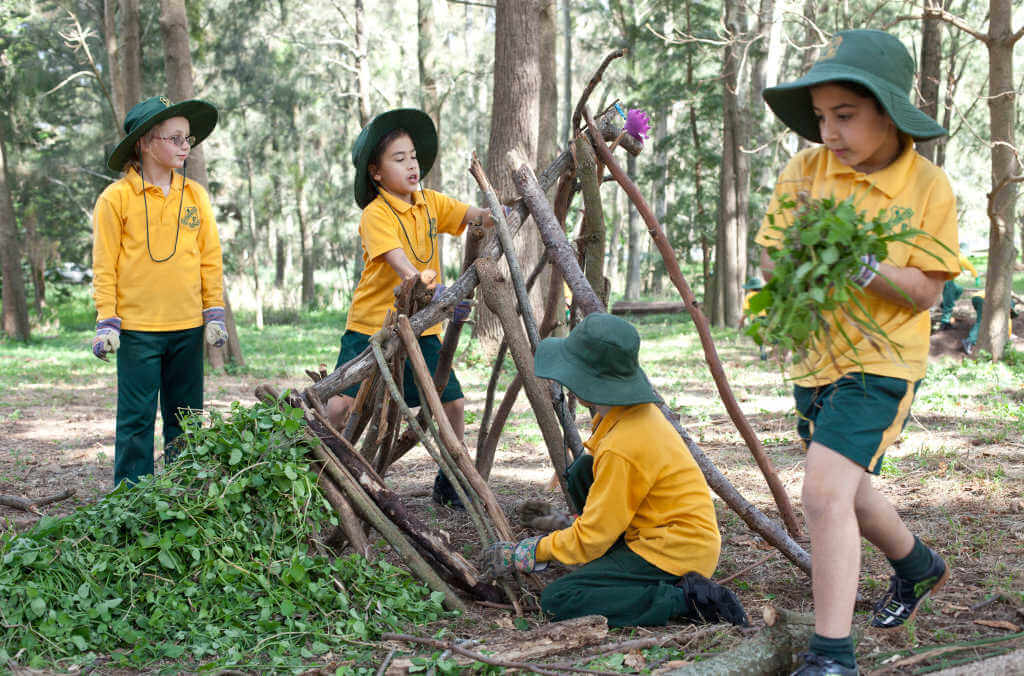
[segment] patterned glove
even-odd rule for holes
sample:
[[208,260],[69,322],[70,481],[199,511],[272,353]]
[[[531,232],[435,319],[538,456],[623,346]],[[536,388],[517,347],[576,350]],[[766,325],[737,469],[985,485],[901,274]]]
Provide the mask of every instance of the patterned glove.
[[222,347],[226,343],[228,336],[225,324],[226,313],[224,307],[211,307],[203,310],[203,320],[206,325],[205,332],[205,339],[208,344],[216,348]]
[[749,626],[749,620],[738,598],[728,589],[706,578],[698,572],[693,571],[686,574],[675,586],[683,590],[686,597],[687,607],[681,618],[701,623],[714,623],[723,620],[739,626]]
[[96,334],[92,343],[92,351],[95,356],[105,361],[109,361],[107,354],[115,352],[119,349],[120,342],[119,337],[121,325],[121,319],[115,316],[98,322],[96,326]]
[[547,562],[537,563],[536,558],[537,543],[545,536],[534,536],[515,543],[504,541],[498,541],[489,546],[484,552],[481,566],[483,579],[488,582],[500,576],[510,573],[513,569],[521,572],[528,573],[542,570],[547,567]]
[[440,297],[446,289],[446,285],[438,283],[434,288],[433,293],[431,300],[431,303],[436,303]]
[[851,276],[851,280],[863,288],[869,285],[877,274],[878,260],[873,254],[866,254],[861,257],[862,266],[857,274]]
[[453,311],[453,322],[460,324],[465,323],[469,317],[473,306],[469,300],[461,300],[455,307]]

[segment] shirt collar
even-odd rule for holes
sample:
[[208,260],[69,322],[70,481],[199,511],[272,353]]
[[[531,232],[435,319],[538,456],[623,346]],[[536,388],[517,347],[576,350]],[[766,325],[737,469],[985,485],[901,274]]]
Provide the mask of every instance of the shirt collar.
[[[143,182],[142,178],[134,167],[130,167],[126,175],[126,178],[136,194],[141,194],[143,187]],[[177,173],[172,171],[171,184],[170,193],[182,188],[184,177]],[[147,181],[145,184],[148,188],[159,190],[162,195],[162,192],[157,186]]]
[[587,449],[593,453],[602,440],[635,406],[613,406],[604,417],[596,413],[592,421],[592,436],[583,444]]
[[826,167],[826,174],[830,177],[844,175],[850,176],[851,180],[869,184],[883,192],[887,197],[891,198],[898,194],[904,187],[909,177],[916,155],[913,138],[901,132],[900,136],[902,151],[893,163],[881,170],[868,174],[860,172],[840,162],[834,153],[826,149],[827,162]]
[[382,188],[379,188],[379,196],[395,211],[399,213],[405,213],[414,207],[418,207],[422,204],[425,204],[421,190],[413,192],[413,203],[411,204]]

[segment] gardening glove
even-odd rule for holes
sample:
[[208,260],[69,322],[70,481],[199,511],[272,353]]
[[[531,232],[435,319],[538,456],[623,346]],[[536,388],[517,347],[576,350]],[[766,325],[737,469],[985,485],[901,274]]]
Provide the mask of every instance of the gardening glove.
[[539,542],[543,536],[534,536],[515,543],[504,541],[498,541],[489,546],[483,553],[481,565],[483,581],[489,582],[500,576],[506,575],[514,570],[527,573],[543,570],[547,567],[547,562],[537,563],[536,558],[536,550]]
[[447,287],[443,284],[439,283],[433,288],[433,294],[431,299],[431,303],[436,303],[440,297],[445,291]]
[[851,276],[851,280],[863,288],[869,285],[877,274],[878,260],[873,254],[866,254],[860,257],[862,266],[856,274]]
[[452,320],[457,324],[465,323],[469,318],[472,308],[472,303],[468,300],[462,300],[454,307]]
[[706,578],[698,572],[693,571],[686,574],[675,586],[684,591],[687,609],[682,613],[681,618],[701,623],[715,623],[723,620],[739,626],[749,626],[749,620],[738,598],[728,589]]
[[547,532],[564,529],[570,526],[572,522],[572,517],[566,513],[559,510],[544,500],[528,500],[519,505],[518,513],[521,524],[526,527]]
[[92,343],[92,351],[95,356],[105,361],[109,361],[107,354],[115,352],[119,349],[120,342],[119,338],[121,323],[121,319],[117,316],[99,321],[96,326],[96,334]]
[[228,338],[228,334],[225,324],[225,317],[226,315],[224,307],[211,307],[203,310],[203,320],[206,325],[205,332],[205,338],[207,343],[213,347],[218,348],[223,346],[226,342]]

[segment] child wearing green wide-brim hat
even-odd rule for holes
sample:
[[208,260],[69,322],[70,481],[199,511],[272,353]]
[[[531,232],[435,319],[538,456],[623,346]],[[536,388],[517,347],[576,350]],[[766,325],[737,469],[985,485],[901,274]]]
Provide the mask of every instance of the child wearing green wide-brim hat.
[[[798,434],[808,449],[802,497],[811,538],[815,633],[796,673],[805,676],[858,674],[850,630],[860,568],[861,534],[886,555],[895,570],[888,591],[877,604],[870,624],[879,628],[896,628],[911,620],[924,599],[943,585],[950,572],[943,560],[910,532],[890,503],[871,486],[871,475],[879,472],[886,448],[899,437],[928,362],[930,323],[929,309],[938,299],[944,282],[958,275],[956,203],[946,174],[916,151],[913,142],[943,136],[947,131],[909,102],[915,70],[911,55],[896,37],[877,30],[845,30],[834,35],[804,77],[764,90],[765,101],[782,122],[806,139],[822,145],[799,152],[783,170],[756,241],[765,248],[778,247],[782,237],[775,224],[795,221],[779,207],[793,198],[852,200],[868,217],[897,208],[910,210],[910,227],[924,232],[912,242],[891,244],[883,261],[867,256],[854,280],[863,290],[853,305],[827,316],[832,340],[822,339],[791,370],[798,417]],[[854,328],[850,314],[867,315],[900,350],[898,356]],[[771,258],[762,250],[762,268],[769,278],[774,267]],[[833,337],[850,336],[848,343]]]
[[[404,108],[384,112],[373,118],[361,131],[353,144],[351,158],[355,170],[354,199],[362,212],[359,229],[363,252],[363,270],[353,296],[337,361],[338,367],[357,357],[368,345],[370,336],[383,326],[387,313],[394,308],[394,291],[404,280],[429,270],[442,281],[437,234],[461,235],[470,221],[480,221],[490,226],[490,214],[486,210],[460,202],[437,191],[421,188],[420,183],[434,165],[440,147],[434,123],[426,113],[418,109]],[[464,398],[457,375],[452,371],[441,397],[446,412],[460,440],[464,430]],[[436,369],[441,349],[439,324],[424,331],[418,341],[431,372]],[[337,425],[344,421],[358,391],[357,384],[327,402],[329,418]],[[435,481],[433,494],[435,502],[461,507],[456,493],[447,478],[439,473]],[[407,404],[415,408],[420,402],[411,368],[406,361],[403,394]],[[453,321],[461,323],[468,319],[470,306],[467,300],[455,306]],[[434,300],[439,300],[446,287],[440,283],[435,287]]]
[[592,435],[585,445],[588,451],[575,460],[567,471],[566,482],[575,508],[582,512],[568,527],[516,543],[498,542],[484,554],[486,575],[493,576],[514,569],[527,572],[542,569],[551,561],[582,566],[545,587],[540,607],[557,621],[595,613],[607,617],[610,626],[663,625],[670,620],[748,622],[736,595],[710,580],[718,561],[721,541],[709,489],[701,471],[681,439],[657,406],[658,398],[639,363],[640,336],[631,324],[610,314],[589,314],[566,338],[547,338],[538,345],[535,357],[535,375],[560,382],[596,411]]
[[94,208],[93,287],[98,322],[91,351],[106,362],[116,352],[118,389],[113,483],[134,482],[154,471],[154,429],[157,401],[161,406],[166,463],[175,458],[175,440],[181,433],[180,415],[203,407],[203,340],[217,348],[227,340],[223,294],[221,247],[209,195],[202,185],[186,177],[185,165],[192,148],[209,135],[217,122],[217,110],[211,104],[195,99],[174,104],[165,97],[151,97],[131,107],[124,120],[125,135],[107,160],[108,169],[125,174],[102,192]]

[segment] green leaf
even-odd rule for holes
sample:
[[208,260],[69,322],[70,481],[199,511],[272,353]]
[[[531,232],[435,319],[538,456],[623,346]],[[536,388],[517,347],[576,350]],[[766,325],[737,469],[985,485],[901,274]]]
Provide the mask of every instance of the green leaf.
[[231,466],[235,466],[241,461],[242,457],[242,450],[236,447],[232,449],[229,459],[228,464]]

